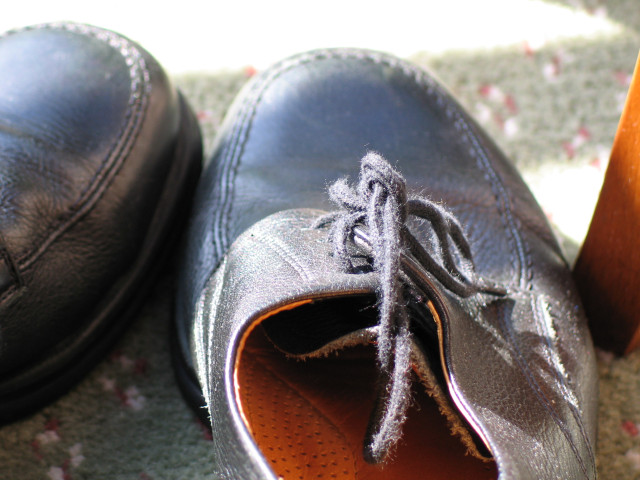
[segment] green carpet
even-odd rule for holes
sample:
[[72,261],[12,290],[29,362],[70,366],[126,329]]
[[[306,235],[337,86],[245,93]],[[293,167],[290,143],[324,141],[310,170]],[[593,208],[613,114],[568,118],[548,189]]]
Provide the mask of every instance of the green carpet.
[[[569,258],[574,259],[593,207],[640,44],[640,6],[635,1],[575,2],[557,2],[589,11],[593,15],[605,15],[619,23],[619,32],[596,37],[549,41],[542,46],[522,44],[497,49],[429,54],[428,49],[411,59],[435,72],[496,140],[519,167],[555,226]],[[173,267],[168,268],[129,331],[110,354],[89,376],[63,398],[29,418],[0,428],[0,479],[41,479],[64,480],[93,479],[213,479],[210,473],[210,442],[207,431],[197,422],[180,397],[171,369],[168,336],[172,309]],[[608,480],[640,479],[640,351],[623,359],[599,351],[599,373],[601,382],[598,460],[600,479]],[[182,76],[174,79],[195,108],[202,125],[207,153],[211,150],[213,137],[231,100],[250,75],[250,71]]]

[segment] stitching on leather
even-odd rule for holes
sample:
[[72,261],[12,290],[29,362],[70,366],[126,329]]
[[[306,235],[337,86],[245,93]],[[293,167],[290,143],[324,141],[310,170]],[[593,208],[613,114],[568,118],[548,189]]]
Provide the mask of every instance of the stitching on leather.
[[476,158],[477,165],[484,171],[484,175],[491,187],[503,222],[503,226],[512,250],[512,264],[518,275],[519,288],[524,289],[530,288],[530,282],[531,274],[528,267],[530,263],[527,259],[528,246],[518,231],[518,221],[512,210],[512,202],[509,194],[499,175],[493,167],[482,146],[479,142],[476,133],[469,123],[458,117],[454,124],[462,134],[461,139],[471,146],[470,154]]
[[527,382],[540,403],[553,419],[567,441],[585,477],[589,478],[587,468],[581,455],[571,437],[571,433],[563,420],[552,407],[552,402],[545,394],[528,365],[510,324],[507,320],[504,312],[500,312],[499,319],[503,332],[512,340],[509,344],[514,353],[513,357],[519,365],[520,369],[525,375]]
[[[18,267],[24,271],[28,270],[56,239],[75,224],[80,218],[90,212],[104,193],[119,170],[138,136],[146,111],[150,89],[150,73],[140,51],[128,40],[112,32],[87,25],[63,23],[48,23],[10,31],[0,37],[1,38],[25,31],[45,29],[61,29],[95,38],[105,43],[120,53],[128,66],[131,83],[131,91],[127,108],[117,140],[112,146],[92,178],[61,220],[51,225],[41,242],[17,260]],[[4,301],[11,291],[7,291],[0,298],[0,302]]]
[[232,207],[233,190],[235,185],[235,177],[242,152],[242,146],[245,144],[241,137],[246,136],[245,130],[251,122],[247,122],[246,117],[249,113],[246,108],[247,103],[245,100],[238,114],[239,120],[237,126],[233,131],[229,142],[225,147],[221,155],[219,173],[216,178],[217,182],[221,187],[220,198],[220,206],[216,211],[212,226],[213,228],[213,241],[218,260],[222,258],[227,248],[229,243],[226,230],[230,218]]
[[277,255],[293,269],[295,270],[303,281],[307,283],[311,281],[311,279],[303,264],[297,260],[296,256],[288,248],[284,242],[275,238],[261,235],[259,237],[257,233],[254,234],[255,240],[260,243],[263,247],[272,251]]
[[[555,377],[559,385],[565,399],[575,398],[575,394],[568,385],[568,379],[561,360],[559,354],[556,344],[556,336],[551,330],[556,330],[552,325],[551,329],[543,318],[544,314],[540,304],[541,298],[532,296],[530,300],[532,310],[537,320],[535,324],[537,332],[545,341],[544,345],[548,352]],[[573,401],[567,401],[567,403],[580,431],[583,441],[586,446],[588,451],[591,469],[595,472],[595,455],[577,406]],[[552,312],[553,305],[550,302],[546,302],[548,307],[548,312],[551,322],[555,321]]]
[[444,107],[448,116],[455,119],[454,125],[461,133],[461,139],[471,147],[471,152],[492,189],[508,240],[512,250],[512,265],[517,272],[521,289],[530,289],[532,274],[527,246],[517,229],[516,218],[512,210],[512,201],[499,175],[492,166],[470,125],[457,111],[447,107],[444,93],[434,80],[421,71],[409,64],[374,52],[351,50],[332,51],[322,50],[300,55],[293,59],[286,60],[272,68],[269,75],[259,83],[255,84],[244,100],[237,115],[239,120],[232,134],[232,138],[220,159],[221,173],[219,183],[227,189],[221,193],[221,205],[213,224],[215,246],[219,259],[223,256],[229,244],[227,228],[231,217],[235,184],[235,178],[249,130],[259,104],[268,87],[283,74],[294,68],[316,60],[336,58],[351,58],[386,65],[404,73],[426,89],[426,93],[435,99],[438,106]]

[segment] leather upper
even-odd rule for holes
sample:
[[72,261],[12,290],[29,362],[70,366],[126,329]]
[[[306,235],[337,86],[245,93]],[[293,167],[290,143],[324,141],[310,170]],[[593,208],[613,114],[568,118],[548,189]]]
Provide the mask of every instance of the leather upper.
[[[168,179],[171,174],[178,185],[187,167],[176,169],[175,152],[179,143],[182,115],[178,96],[157,62],[139,46],[120,35],[90,26],[65,23],[42,25],[10,32],[0,38],[0,395],[12,392],[60,367],[59,357],[100,337],[102,331],[113,319],[114,305],[125,304],[137,287],[141,251],[157,253],[151,237],[159,236],[173,209]],[[199,145],[197,125],[189,134]],[[166,213],[157,214],[160,205]]]
[[[213,157],[199,187],[182,270],[177,313],[177,330],[182,358],[199,377],[212,417],[216,469],[223,478],[275,478],[241,421],[232,394],[234,356],[247,329],[268,312],[289,304],[323,297],[376,291],[372,276],[342,274],[330,257],[325,234],[310,227],[312,218],[333,208],[325,191],[328,184],[344,176],[357,177],[359,159],[369,150],[380,152],[407,178],[409,190],[442,203],[460,220],[470,244],[477,272],[506,288],[508,295],[498,298],[478,295],[462,300],[431,278],[425,292],[434,304],[442,334],[440,349],[449,400],[466,423],[486,444],[496,460],[501,479],[596,478],[594,453],[597,395],[594,352],[583,313],[566,264],[544,216],[514,167],[458,104],[428,73],[388,55],[356,50],[328,50],[308,53],[283,61],[251,82],[234,103],[218,135]],[[426,246],[432,233],[423,221],[409,224],[415,236]]]

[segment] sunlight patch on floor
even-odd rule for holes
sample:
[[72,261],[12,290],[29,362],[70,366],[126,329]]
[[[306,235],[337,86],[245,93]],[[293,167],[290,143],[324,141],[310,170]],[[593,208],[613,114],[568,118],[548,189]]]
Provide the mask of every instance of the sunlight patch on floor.
[[590,13],[539,0],[472,0],[426,1],[398,0],[393,2],[328,0],[313,3],[288,0],[229,2],[204,2],[193,0],[183,0],[172,5],[146,1],[114,0],[99,3],[74,0],[45,1],[41,0],[26,0],[6,10],[0,19],[0,30],[49,21],[70,20],[84,22],[115,30],[137,41],[158,58],[171,73],[243,68],[250,65],[259,69],[293,53],[318,48],[342,46],[361,47],[381,50],[405,57],[421,51],[440,53],[452,50],[475,50],[530,42],[532,48],[538,48],[547,43],[570,38],[615,35],[624,28],[607,18],[605,7]]

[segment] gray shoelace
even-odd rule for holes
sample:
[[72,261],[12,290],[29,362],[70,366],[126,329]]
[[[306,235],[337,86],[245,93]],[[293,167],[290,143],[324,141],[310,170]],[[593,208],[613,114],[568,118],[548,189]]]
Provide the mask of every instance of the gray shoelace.
[[[371,151],[362,159],[359,183],[354,189],[342,178],[329,187],[330,199],[339,206],[340,210],[330,213],[318,220],[317,226],[331,224],[330,235],[336,257],[346,272],[357,272],[353,262],[354,245],[365,251],[379,277],[378,301],[379,305],[379,328],[377,342],[377,358],[379,369],[379,390],[376,404],[369,423],[364,446],[364,458],[371,463],[380,463],[399,440],[411,396],[411,367],[410,363],[411,343],[410,321],[405,299],[406,287],[413,283],[403,268],[403,262],[407,257],[416,262],[446,288],[461,297],[468,297],[479,292],[505,294],[503,289],[479,278],[475,271],[470,248],[460,224],[455,217],[441,206],[428,199],[420,197],[408,197],[405,179],[380,155]],[[421,245],[408,229],[406,222],[409,214],[428,220],[437,241],[429,248],[436,249],[441,264]]]

